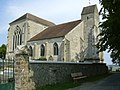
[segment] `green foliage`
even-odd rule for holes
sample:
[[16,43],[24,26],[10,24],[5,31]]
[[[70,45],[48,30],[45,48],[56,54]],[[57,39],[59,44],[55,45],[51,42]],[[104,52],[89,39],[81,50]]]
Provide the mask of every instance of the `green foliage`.
[[2,46],[1,44],[0,51],[0,58],[5,58],[6,52],[6,45],[4,43]]
[[100,9],[100,13],[102,16],[103,21],[104,22],[100,23],[101,32],[98,36],[101,38],[98,43],[97,46],[97,47],[99,50],[100,51],[105,51],[107,49],[109,50],[107,51],[115,54],[112,54],[113,62],[116,59],[120,60],[120,0],[99,0],[102,6],[101,11]]
[[114,53],[111,53],[111,56],[113,64],[120,65],[120,59],[116,58],[115,55],[117,53],[112,52]]

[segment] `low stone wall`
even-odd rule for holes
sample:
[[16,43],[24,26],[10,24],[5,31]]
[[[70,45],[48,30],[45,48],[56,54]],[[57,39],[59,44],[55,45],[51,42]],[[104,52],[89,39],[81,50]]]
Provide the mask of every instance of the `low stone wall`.
[[102,63],[71,63],[55,62],[49,62],[33,61],[35,62],[30,62],[31,69],[34,71],[34,75],[33,75],[34,77],[33,78],[36,85],[36,87],[44,85],[53,84],[61,82],[66,82],[72,80],[71,75],[71,73],[76,72],[81,72],[85,75],[89,76],[100,75],[106,73],[107,73],[108,70],[106,64]]

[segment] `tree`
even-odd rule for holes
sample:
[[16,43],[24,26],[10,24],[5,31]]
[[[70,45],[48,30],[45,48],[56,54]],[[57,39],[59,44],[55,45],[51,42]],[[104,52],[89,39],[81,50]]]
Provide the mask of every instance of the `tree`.
[[117,53],[112,52],[110,56],[111,56],[113,64],[118,65],[120,66],[120,58],[117,58],[113,56]]
[[4,44],[2,44],[0,48],[0,58],[5,58],[6,52],[6,45]]
[[98,47],[99,51],[103,51],[108,50],[108,52],[111,52],[111,56],[113,59],[113,61],[118,60],[120,61],[120,0],[99,0],[101,5],[102,5],[102,7],[100,11],[100,15],[102,15],[102,20],[104,21],[100,23],[101,33],[97,36],[101,38],[100,39],[98,43],[97,44],[97,49]]

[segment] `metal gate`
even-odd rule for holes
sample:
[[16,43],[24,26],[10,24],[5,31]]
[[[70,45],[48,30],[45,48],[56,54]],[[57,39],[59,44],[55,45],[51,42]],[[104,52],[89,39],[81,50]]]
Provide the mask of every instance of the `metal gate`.
[[1,59],[0,57],[0,90],[14,90],[14,59]]

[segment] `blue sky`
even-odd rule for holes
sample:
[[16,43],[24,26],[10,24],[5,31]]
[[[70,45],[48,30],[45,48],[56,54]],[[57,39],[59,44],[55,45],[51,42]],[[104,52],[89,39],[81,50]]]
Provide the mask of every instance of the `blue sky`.
[[[54,22],[56,24],[58,24],[70,21],[77,20],[81,18],[81,12],[83,7],[89,5],[89,0],[0,0],[0,45],[4,43],[7,44],[7,31],[9,27],[9,23],[16,19],[22,15],[24,15],[26,13],[30,13],[34,15],[39,16],[41,18]],[[100,9],[99,0],[90,0],[90,4],[97,4],[98,8],[99,9]],[[105,62],[107,62],[108,64],[111,63],[110,60],[109,55],[105,54],[105,59],[109,59]]]

